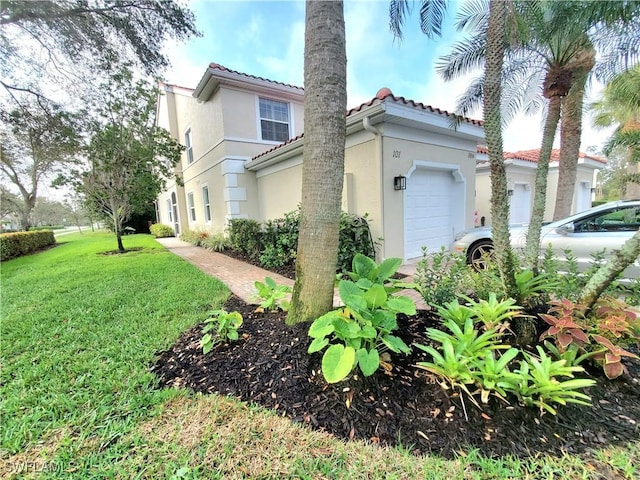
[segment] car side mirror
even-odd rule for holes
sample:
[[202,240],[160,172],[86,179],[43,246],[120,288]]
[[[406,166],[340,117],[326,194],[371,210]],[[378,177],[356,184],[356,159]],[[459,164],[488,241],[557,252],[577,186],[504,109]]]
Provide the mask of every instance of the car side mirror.
[[557,233],[563,235],[569,234],[575,232],[575,227],[573,222],[559,226],[556,230]]

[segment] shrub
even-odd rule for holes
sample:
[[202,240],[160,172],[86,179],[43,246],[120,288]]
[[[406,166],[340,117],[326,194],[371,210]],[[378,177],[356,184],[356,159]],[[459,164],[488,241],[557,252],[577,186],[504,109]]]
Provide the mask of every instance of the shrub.
[[424,300],[429,305],[433,306],[445,304],[458,298],[462,294],[469,293],[464,286],[471,283],[471,271],[463,254],[447,252],[443,246],[440,251],[436,253],[428,254],[426,247],[422,247],[423,257],[417,265],[415,280],[421,287]]
[[284,218],[267,221],[264,225],[262,237],[262,243],[264,247],[259,257],[260,264],[267,269],[274,268],[280,268],[290,264],[294,263],[296,257],[297,249],[299,226],[299,218],[300,212],[298,210],[284,214]]
[[230,219],[228,228],[229,238],[232,248],[242,253],[246,254],[253,259],[257,259],[262,248],[261,229],[260,225],[257,221],[249,219]]
[[52,230],[42,230],[38,231],[33,231],[0,234],[0,257],[3,261],[20,256],[36,252],[41,249],[55,244],[55,238]]
[[173,229],[169,226],[162,224],[154,224],[150,226],[150,231],[152,235],[156,238],[174,237],[174,233]]
[[209,250],[217,252],[221,252],[230,247],[231,245],[229,239],[222,233],[215,233],[210,235],[201,241],[201,246]]
[[203,244],[210,235],[210,233],[206,231],[200,230],[187,230],[180,235],[181,240],[196,246],[203,246]]
[[375,245],[372,239],[368,223],[367,214],[362,217],[342,212],[340,221],[339,244],[336,270],[339,272],[346,272],[352,266],[353,258],[359,253],[373,259],[375,256]]

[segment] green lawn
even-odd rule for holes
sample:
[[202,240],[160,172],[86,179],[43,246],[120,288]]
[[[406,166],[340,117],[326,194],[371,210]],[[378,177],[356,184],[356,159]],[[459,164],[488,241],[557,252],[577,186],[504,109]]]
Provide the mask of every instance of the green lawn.
[[611,471],[632,478],[640,461],[640,443],[595,453],[591,459],[538,457],[527,462],[511,458],[487,459],[475,452],[461,452],[457,460],[412,456],[407,449],[384,449],[358,442],[345,443],[292,423],[270,412],[223,397],[192,395],[182,390],[154,390],[154,377],[148,371],[158,351],[169,347],[183,330],[204,319],[208,310],[221,304],[229,293],[226,287],[165,250],[151,236],[137,235],[124,238],[126,248],[143,247],[124,255],[100,255],[115,248],[115,238],[105,232],[65,235],[58,246],[48,251],[2,263],[1,274],[0,478],[354,478],[599,478]]

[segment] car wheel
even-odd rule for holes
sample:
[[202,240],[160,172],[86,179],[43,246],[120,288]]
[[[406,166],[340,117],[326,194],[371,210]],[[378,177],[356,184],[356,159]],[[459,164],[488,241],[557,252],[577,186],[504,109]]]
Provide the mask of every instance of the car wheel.
[[487,261],[491,256],[493,252],[493,245],[491,240],[482,240],[470,246],[467,253],[467,261],[476,271],[485,270],[488,266]]

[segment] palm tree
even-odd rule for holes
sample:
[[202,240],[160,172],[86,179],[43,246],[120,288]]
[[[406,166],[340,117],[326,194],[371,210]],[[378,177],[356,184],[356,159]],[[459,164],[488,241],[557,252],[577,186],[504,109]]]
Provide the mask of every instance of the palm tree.
[[291,324],[314,320],[332,308],[337,255],[344,168],[344,156],[346,132],[346,56],[344,14],[342,1],[326,1],[308,0],[306,4],[304,81],[305,87],[304,112],[305,110],[301,216],[296,265],[296,278],[287,323]]
[[[620,68],[620,54],[610,47],[613,41],[603,33],[622,32],[620,25],[625,25],[637,14],[639,4],[630,7],[627,2],[565,2],[516,1],[516,22],[507,24],[508,47],[502,76],[506,93],[503,102],[504,118],[508,121],[516,111],[535,112],[541,107],[539,97],[530,95],[542,86],[542,93],[546,101],[545,125],[536,178],[533,210],[525,255],[525,265],[533,269],[537,269],[540,233],[546,203],[546,182],[551,151],[558,123],[563,111],[567,130],[563,136],[565,161],[561,161],[566,173],[567,159],[577,163],[581,125],[582,102],[587,76],[595,64],[595,49],[609,38],[609,48],[604,56],[606,60],[604,71]],[[468,4],[461,12],[462,17],[458,22],[458,28],[469,27],[476,36],[470,40],[457,44],[452,53],[444,57],[438,68],[446,81],[484,64],[485,45],[482,41],[486,27],[486,1]],[[483,93],[483,79],[473,81],[458,103],[460,113],[467,114],[478,105]],[[640,40],[630,41],[624,36],[614,38],[629,45],[640,44]],[[575,182],[575,170],[573,170],[574,179],[568,181],[572,193]],[[573,196],[559,195],[570,202]]]
[[[505,25],[508,11],[507,6],[511,4],[511,0],[492,0],[486,19],[487,28],[482,32],[486,48],[485,83],[487,87],[484,102],[484,127],[490,163],[492,188],[491,209],[494,221],[493,236],[496,254],[496,262],[506,293],[512,297],[516,292],[514,260],[510,244],[509,223],[509,208],[505,167],[504,167],[501,110],[501,93],[502,87],[501,76],[505,47]],[[420,9],[420,23],[422,31],[430,38],[440,35],[442,24],[447,7],[446,0],[423,0]],[[402,28],[405,18],[410,13],[410,4],[405,0],[393,0],[390,4],[390,28],[398,38],[402,38]]]

